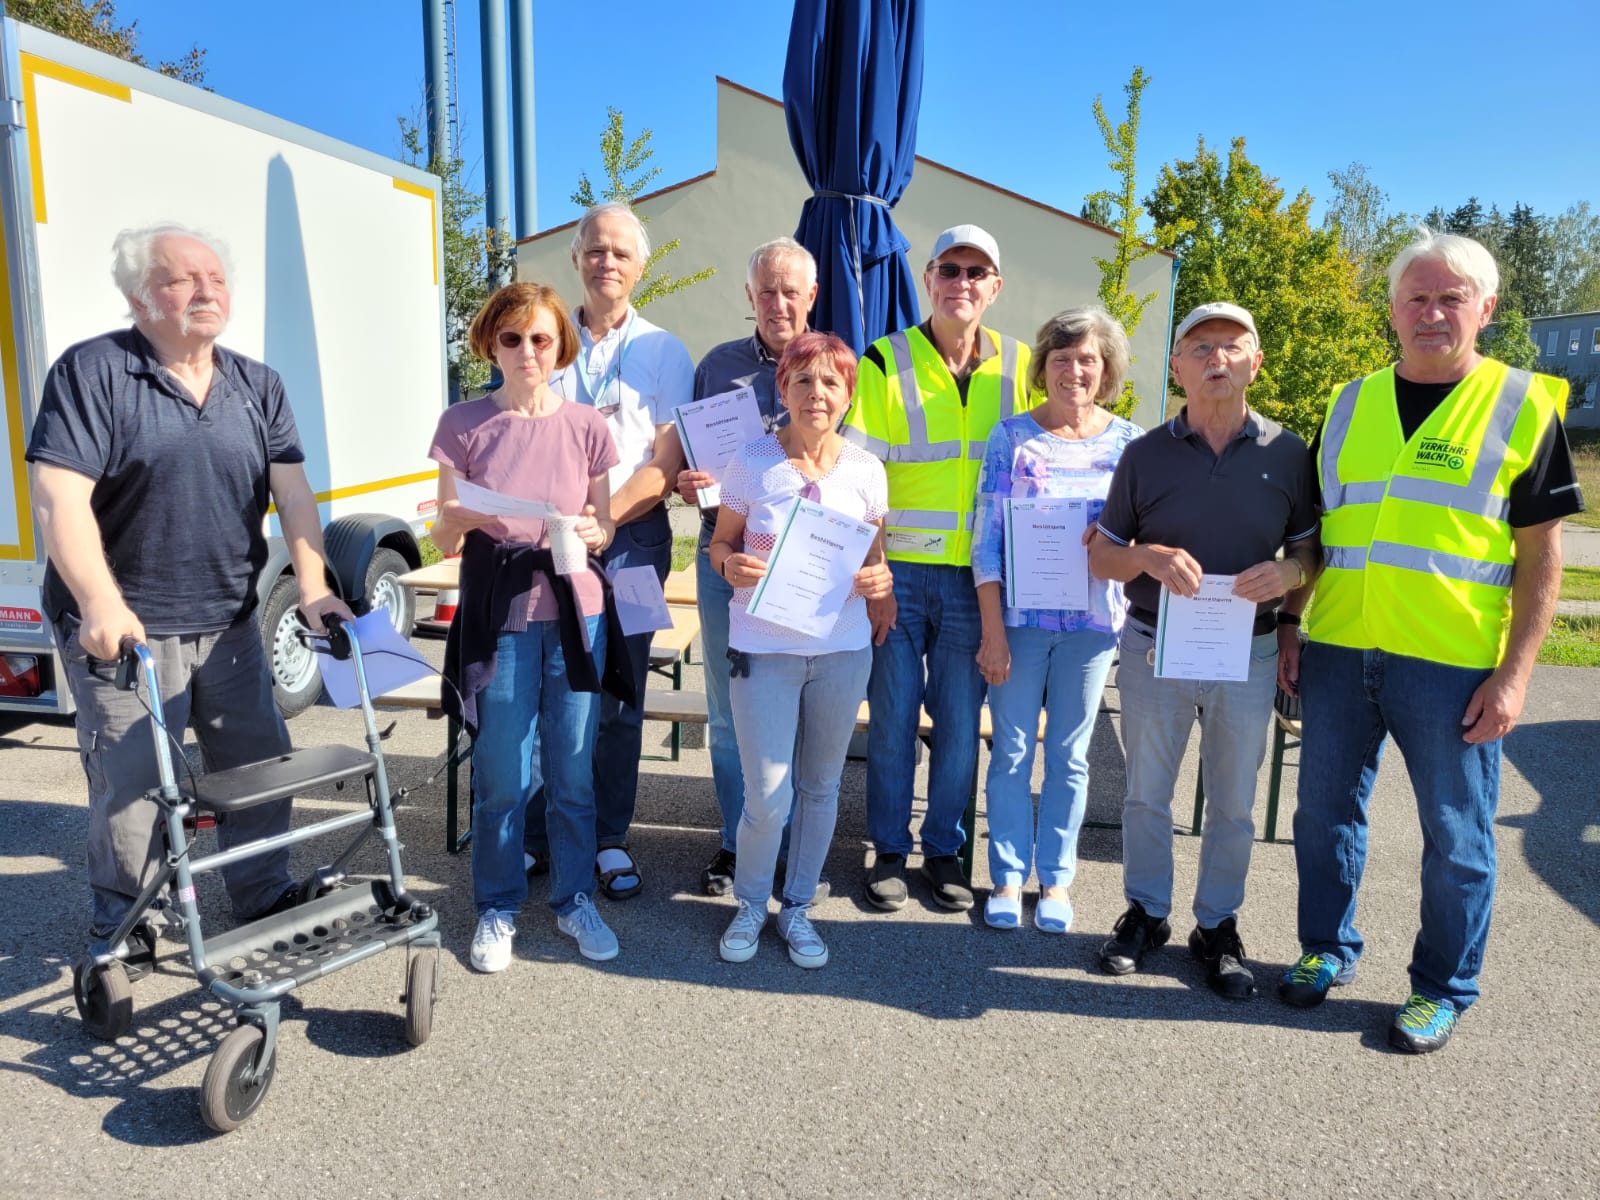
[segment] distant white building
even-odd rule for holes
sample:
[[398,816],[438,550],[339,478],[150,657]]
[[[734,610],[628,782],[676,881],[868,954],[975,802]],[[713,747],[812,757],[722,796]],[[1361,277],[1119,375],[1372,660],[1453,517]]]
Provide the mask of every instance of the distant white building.
[[[792,152],[781,103],[719,77],[717,81],[717,153],[715,169],[641,197],[636,208],[648,219],[653,242],[679,239],[681,246],[666,262],[676,274],[714,265],[715,277],[649,305],[649,319],[679,335],[696,360],[714,344],[751,332],[751,312],[744,293],[746,259],[755,245],[795,231],[809,189]],[[1095,302],[1100,275],[1093,258],[1114,254],[1115,234],[1080,218],[919,156],[911,184],[894,210],[895,223],[912,245],[909,258],[919,286],[927,254],[939,232],[957,223],[975,222],[994,234],[1001,249],[1004,287],[985,323],[1028,343],[1046,317],[1068,306]],[[1146,427],[1162,419],[1175,258],[1163,252],[1135,263],[1130,284],[1134,294],[1156,293],[1133,339],[1133,381],[1141,401],[1135,420]],[[518,243],[517,277],[551,283],[574,303],[581,293],[570,258],[571,222]],[[926,293],[918,297],[926,318]]]

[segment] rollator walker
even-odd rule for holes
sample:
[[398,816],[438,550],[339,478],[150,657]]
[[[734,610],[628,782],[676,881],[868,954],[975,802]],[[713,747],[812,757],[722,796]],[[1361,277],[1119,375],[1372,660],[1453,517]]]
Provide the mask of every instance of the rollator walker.
[[[88,1032],[107,1041],[128,1033],[134,1014],[130,976],[122,956],[138,930],[155,942],[145,916],[154,908],[165,907],[168,921],[186,936],[195,976],[219,999],[235,1007],[238,1025],[216,1047],[200,1089],[201,1116],[212,1129],[226,1133],[245,1121],[262,1102],[273,1080],[281,998],[300,986],[394,947],[412,947],[405,975],[405,1035],[412,1046],[421,1045],[431,1033],[439,945],[438,914],[406,892],[382,749],[356,630],[330,615],[325,636],[303,632],[306,643],[353,663],[366,732],[366,752],[338,745],[300,749],[260,762],[202,775],[178,785],[153,657],[146,646],[124,638],[115,685],[128,691],[144,684],[161,783],[148,796],[163,812],[167,848],[158,870],[113,935],[91,945],[74,970],[75,1003]],[[205,935],[196,899],[194,876],[353,826],[361,829],[340,855],[300,884],[298,905],[211,937]],[[189,827],[321,787],[342,788],[358,779],[365,786],[367,805],[357,810],[198,858]],[[375,831],[385,843],[387,874],[369,881],[346,882],[346,866]]]

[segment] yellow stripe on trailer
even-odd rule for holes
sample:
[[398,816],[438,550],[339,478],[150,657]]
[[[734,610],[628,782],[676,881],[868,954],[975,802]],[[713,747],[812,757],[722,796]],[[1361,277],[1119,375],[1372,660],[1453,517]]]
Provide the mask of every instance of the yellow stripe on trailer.
[[433,269],[433,281],[436,286],[439,282],[438,246],[432,235],[436,220],[435,214],[436,196],[432,189],[397,178],[393,178],[394,187],[398,190],[428,199],[429,205],[429,240],[432,253]]
[[[353,496],[372,493],[408,485],[437,479],[440,472],[436,469],[397,477],[315,493],[315,499],[319,504]],[[276,505],[270,505],[268,512],[276,512]]]
[[37,120],[35,77],[42,76],[75,86],[122,102],[131,103],[131,89],[77,69],[24,52],[20,54],[26,125],[29,133],[28,142],[36,224],[47,223],[40,130]]

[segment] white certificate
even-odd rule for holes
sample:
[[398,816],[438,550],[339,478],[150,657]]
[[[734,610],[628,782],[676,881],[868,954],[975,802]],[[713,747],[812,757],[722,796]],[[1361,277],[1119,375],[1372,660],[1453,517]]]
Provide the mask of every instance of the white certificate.
[[538,519],[543,520],[562,515],[558,508],[545,502],[521,499],[493,491],[458,477],[455,482],[457,497],[463,507],[470,511],[488,515]]
[[1203,574],[1199,592],[1194,597],[1180,597],[1162,588],[1154,650],[1156,677],[1216,681],[1241,681],[1248,678],[1256,603],[1231,593],[1237,576]]
[[1087,523],[1088,500],[1080,498],[1007,499],[1005,500],[1006,604],[1011,608],[1046,610],[1086,610],[1088,606],[1088,573],[1087,550],[1082,541]]
[[854,576],[861,568],[878,532],[876,526],[844,515],[815,503],[796,498],[766,564],[766,573],[756,586],[747,613],[813,637],[825,637],[833,630],[852,588]]
[[662,586],[653,567],[646,565],[618,568],[610,573],[613,599],[623,633],[629,636],[673,627]]
[[677,406],[674,415],[686,460],[692,469],[709,473],[719,481],[728,464],[745,445],[761,438],[766,432],[754,389],[743,387],[697,401]]

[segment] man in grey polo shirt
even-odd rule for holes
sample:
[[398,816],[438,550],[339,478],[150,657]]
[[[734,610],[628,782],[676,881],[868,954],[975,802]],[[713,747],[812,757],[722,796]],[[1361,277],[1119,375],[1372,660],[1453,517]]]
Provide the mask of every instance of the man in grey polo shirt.
[[[1124,889],[1129,906],[1100,952],[1101,967],[1118,976],[1136,971],[1146,952],[1168,941],[1173,881],[1171,804],[1176,779],[1196,715],[1201,725],[1201,769],[1207,800],[1193,910],[1198,922],[1188,946],[1207,967],[1207,983],[1222,996],[1242,999],[1255,989],[1236,926],[1255,832],[1251,813],[1276,682],[1276,601],[1315,574],[1320,561],[1314,466],[1303,440],[1248,408],[1245,392],[1259,372],[1263,358],[1252,315],[1232,303],[1210,303],[1192,310],[1176,330],[1171,369],[1188,402],[1178,415],[1128,446],[1117,466],[1089,554],[1090,570],[1099,577],[1125,582],[1129,616],[1122,637],[1118,677],[1128,774],[1123,819]],[[1233,682],[1155,678],[1152,649],[1162,588],[1184,598],[1198,593],[1203,575],[1235,576],[1231,592],[1258,605],[1247,679]]]
[[[111,664],[125,635],[146,643],[155,659],[166,723],[178,736],[192,723],[208,769],[227,769],[290,750],[288,734],[276,707],[254,612],[256,579],[268,556],[263,526],[270,501],[277,509],[309,626],[320,629],[324,614],[351,615],[326,585],[319,510],[303,469],[304,456],[281,379],[273,369],[215,344],[231,314],[226,254],[216,242],[182,226],[162,225],[120,232],[115,242],[113,277],[129,303],[134,325],[66,349],[48,373],[30,445],[34,515],[49,556],[43,595],[75,703],[78,739],[89,784],[87,863],[92,894],[91,939],[111,937],[152,875],[163,841],[157,805],[143,797],[159,781],[145,695],[115,689]],[[294,903],[287,848],[222,868],[234,914],[252,920]],[[291,803],[284,799],[231,814],[217,832],[222,848],[285,832]],[[141,922],[119,948],[134,978],[149,970],[155,931]]]

